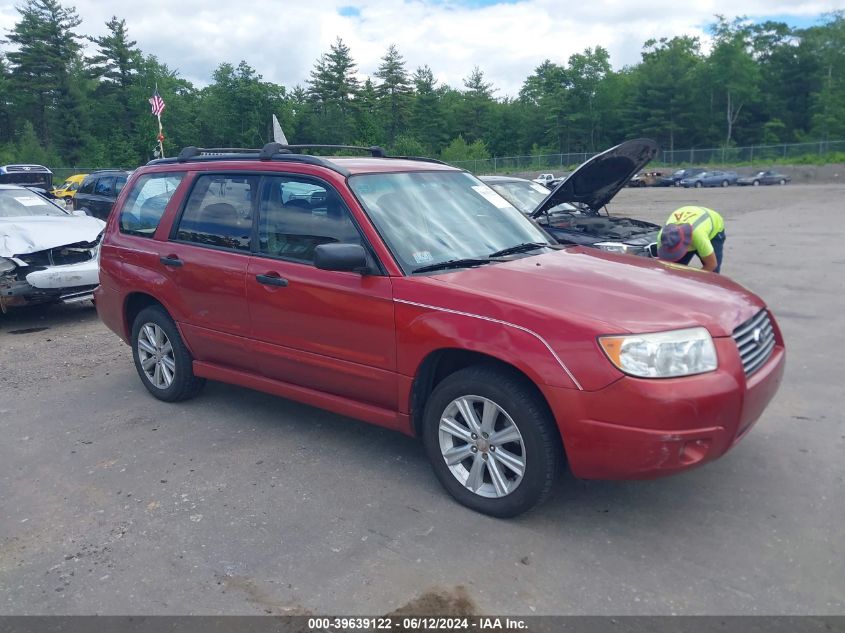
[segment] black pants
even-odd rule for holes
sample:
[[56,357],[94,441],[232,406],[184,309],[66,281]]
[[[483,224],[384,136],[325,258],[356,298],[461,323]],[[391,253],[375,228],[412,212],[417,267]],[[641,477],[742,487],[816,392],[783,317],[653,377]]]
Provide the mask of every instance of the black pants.
[[[720,273],[720,271],[723,259],[723,252],[726,235],[724,230],[711,239],[711,241],[717,261],[717,266],[713,272]],[[689,264],[696,253],[694,250],[686,254],[678,263],[685,265]]]

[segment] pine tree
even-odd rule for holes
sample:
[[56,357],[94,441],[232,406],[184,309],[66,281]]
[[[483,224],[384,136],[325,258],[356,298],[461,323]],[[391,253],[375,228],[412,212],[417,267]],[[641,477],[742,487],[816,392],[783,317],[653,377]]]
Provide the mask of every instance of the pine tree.
[[[12,82],[18,94],[18,104],[22,112],[31,112],[35,128],[43,145],[48,147],[54,142],[50,118],[56,108],[64,109],[68,98],[76,99],[69,85],[69,69],[80,50],[79,36],[73,30],[82,23],[74,8],[65,8],[56,0],[27,0],[25,4],[16,8],[21,17],[8,35],[8,41],[17,46],[17,50],[8,52],[7,56],[12,66]],[[65,133],[64,129],[56,126],[57,130],[57,144],[66,148],[77,144],[81,139],[75,138],[72,132]]]
[[411,129],[413,134],[428,152],[439,152],[447,140],[446,130],[439,93],[436,86],[437,82],[431,69],[427,64],[416,69],[412,79],[415,90],[411,114]]
[[132,103],[130,88],[137,81],[142,55],[135,41],[129,39],[126,21],[113,16],[106,24],[108,31],[106,35],[96,38],[86,38],[97,46],[97,53],[86,60],[89,74],[98,82],[95,92],[97,104],[97,115],[107,119],[119,121],[120,125],[118,131],[122,142],[128,142],[135,132],[136,122],[145,109],[145,103]]
[[382,115],[387,134],[387,143],[392,144],[398,135],[403,133],[406,129],[411,92],[411,88],[403,57],[395,45],[391,44],[374,75],[382,81],[376,89],[380,100]]
[[359,89],[358,81],[355,75],[356,65],[352,59],[350,50],[339,37],[328,54],[323,54],[316,62],[308,83],[308,92],[318,116],[318,127],[321,133],[321,140],[330,143],[338,143],[349,142],[354,133],[352,103]]

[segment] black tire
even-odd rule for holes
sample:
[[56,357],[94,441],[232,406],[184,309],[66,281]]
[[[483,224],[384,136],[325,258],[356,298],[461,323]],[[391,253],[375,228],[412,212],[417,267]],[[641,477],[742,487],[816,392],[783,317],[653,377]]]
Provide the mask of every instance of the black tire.
[[782,186],[786,184],[786,180],[784,179],[780,179],[778,184]]
[[[513,517],[528,511],[547,499],[559,475],[563,461],[562,443],[552,416],[546,404],[536,389],[521,376],[505,369],[491,366],[477,365],[460,370],[444,379],[434,390],[427,402],[423,423],[423,439],[427,455],[440,482],[458,502],[478,512],[501,518]],[[446,462],[441,445],[440,420],[449,407],[465,396],[491,401],[507,415],[498,415],[496,424],[504,424],[508,429],[511,422],[519,430],[520,442],[499,445],[499,454],[515,451],[525,461],[521,480],[517,482],[518,476],[515,471],[509,471],[496,456],[495,447],[475,451],[456,467],[463,468],[479,456],[485,457],[482,468],[483,486],[489,489],[494,486],[488,462],[496,462],[496,468],[507,475],[509,484],[515,484],[514,488],[502,496],[491,497],[472,491],[453,474]],[[471,446],[468,441],[461,446]]]
[[760,186],[760,181],[758,180],[754,180],[752,184],[754,185],[752,186]]
[[724,187],[728,187],[729,185],[729,181],[725,180],[724,179],[721,183],[721,186]]
[[694,186],[697,188],[701,188],[702,186],[702,182],[700,181],[696,181]]
[[[200,392],[205,383],[205,379],[196,377],[193,373],[192,366],[193,359],[183,342],[174,321],[162,306],[151,306],[142,310],[135,319],[132,328],[131,344],[134,363],[142,382],[149,392],[158,399],[168,402],[176,402],[192,398]],[[147,325],[156,326],[162,330],[170,343],[172,350],[172,359],[175,366],[171,382],[165,387],[156,386],[143,368],[140,356],[139,341],[141,329]]]

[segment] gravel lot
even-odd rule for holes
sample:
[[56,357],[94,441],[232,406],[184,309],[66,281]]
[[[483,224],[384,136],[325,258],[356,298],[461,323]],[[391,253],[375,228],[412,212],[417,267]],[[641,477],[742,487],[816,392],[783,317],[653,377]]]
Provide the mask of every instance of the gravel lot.
[[780,321],[788,346],[787,376],[777,397],[749,437],[720,461],[678,477],[650,482],[583,482],[566,475],[551,502],[531,514],[509,522],[488,518],[460,507],[439,487],[416,441],[296,403],[213,382],[197,400],[173,406],[147,395],[135,373],[128,348],[106,329],[88,304],[0,316],[0,614],[293,614],[312,613],[383,614],[407,605],[450,605],[489,614],[836,614],[845,613],[845,541],[843,388],[845,337],[845,232],[842,215],[845,184],[721,190],[631,189],[621,192],[610,211],[660,221],[683,203],[702,203],[723,212],[728,222],[724,272],[764,296]]

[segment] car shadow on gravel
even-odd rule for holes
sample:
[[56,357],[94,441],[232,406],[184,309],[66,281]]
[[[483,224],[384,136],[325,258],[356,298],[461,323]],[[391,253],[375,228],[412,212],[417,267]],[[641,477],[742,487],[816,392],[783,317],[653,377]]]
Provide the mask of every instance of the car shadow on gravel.
[[95,321],[99,319],[92,302],[86,301],[74,304],[58,305],[41,305],[13,308],[9,308],[6,314],[0,313],[0,335],[7,334],[22,334],[40,331],[75,323]]
[[[407,470],[398,485],[446,500],[449,512],[457,512],[499,524],[498,519],[486,519],[453,501],[435,478],[420,441],[402,434],[282,398],[222,383],[210,382],[202,394],[192,405],[216,410],[229,418],[232,432],[237,432],[240,424],[254,428],[270,441],[278,435],[280,443],[291,437],[318,449],[311,456],[325,463],[317,468],[335,469],[338,453],[353,455],[357,463],[373,470],[368,476],[374,481],[392,478],[390,462],[401,461]],[[705,523],[713,516],[732,509],[719,507],[718,500],[731,497],[723,491],[731,486],[731,471],[717,462],[703,468],[661,479],[646,481],[590,481],[577,479],[567,469],[560,477],[549,500],[532,511],[508,522],[546,532],[589,535],[589,531],[599,526],[613,524],[613,530],[630,529],[657,534],[668,524],[676,521]],[[249,418],[243,416],[244,411],[249,411]]]

